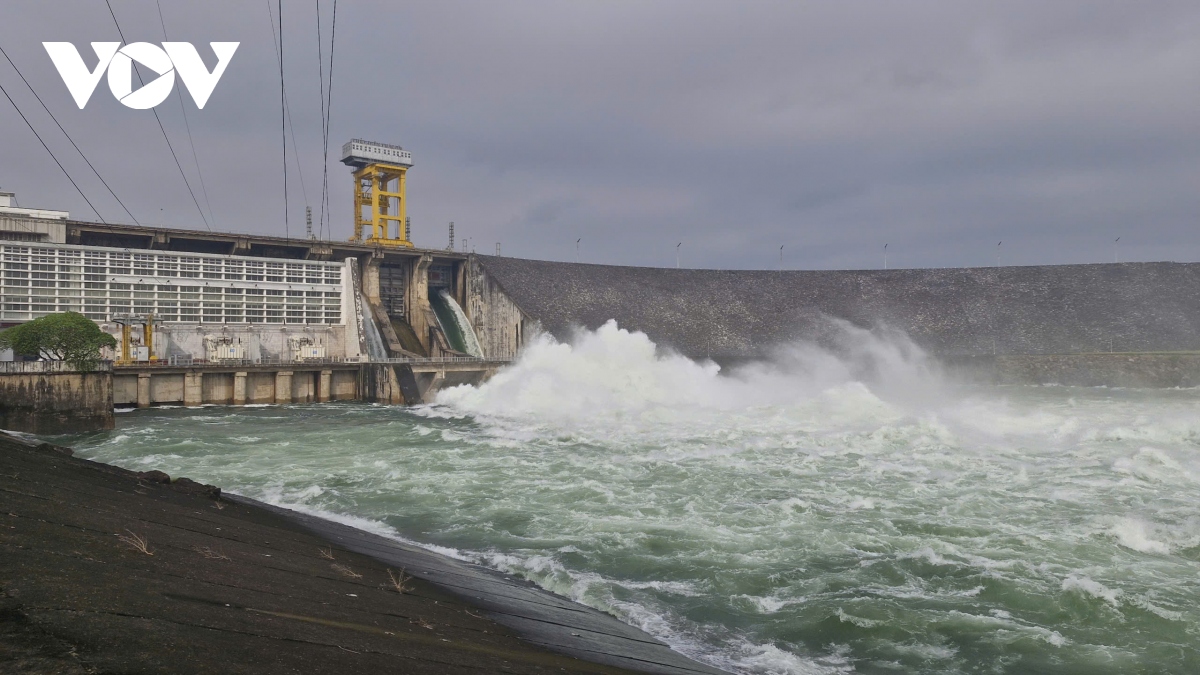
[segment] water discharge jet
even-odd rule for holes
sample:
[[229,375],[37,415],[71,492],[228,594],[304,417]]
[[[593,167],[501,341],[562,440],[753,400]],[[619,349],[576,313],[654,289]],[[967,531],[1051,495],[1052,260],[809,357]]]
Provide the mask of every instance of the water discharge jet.
[[477,358],[483,358],[483,353],[473,327],[462,309],[446,289],[439,289],[437,293],[430,295],[430,304],[437,318],[439,326],[453,349]]

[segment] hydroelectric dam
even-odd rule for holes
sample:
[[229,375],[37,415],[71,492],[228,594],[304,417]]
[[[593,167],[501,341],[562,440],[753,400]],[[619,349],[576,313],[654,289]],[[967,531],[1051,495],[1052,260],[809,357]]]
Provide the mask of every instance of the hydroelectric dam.
[[991,382],[1161,387],[1200,386],[1200,264],[1140,263],[1012,267],[837,271],[742,271],[644,268],[525,260],[455,251],[452,226],[446,249],[420,249],[411,242],[405,185],[412,154],[397,146],[354,139],[344,145],[342,161],[352,168],[355,189],[353,235],[345,241],[281,237],[75,221],[64,211],[16,207],[13,193],[0,193],[0,328],[56,313],[77,311],[118,339],[111,367],[84,374],[44,361],[0,363],[0,426],[29,430],[110,425],[112,406],[283,403],[358,400],[395,404],[428,402],[444,386],[479,383],[516,355],[540,331],[568,340],[576,328],[593,329],[611,320],[685,356],[728,364],[766,358],[796,341],[835,342],[840,325],[901,331],[940,363],[973,379]]
[[[73,551],[102,542],[107,582],[92,590],[95,561],[74,556],[90,589],[62,601],[109,608],[96,632],[130,616],[175,628],[186,611],[206,645],[215,626],[236,625],[227,579],[286,572],[286,613],[322,617],[382,597],[388,614],[362,619],[384,654],[415,651],[378,628],[397,617],[437,655],[454,646],[403,616],[467,616],[430,592],[385,594],[389,565],[480,608],[539,647],[651,673],[717,672],[672,652],[663,643],[674,625],[687,627],[714,666],[753,662],[764,648],[806,659],[837,640],[867,655],[950,641],[968,663],[998,662],[1013,642],[979,634],[977,617],[1013,616],[1053,640],[1027,640],[1030,664],[1085,662],[1096,644],[1173,665],[1195,622],[1129,610],[1147,597],[1181,619],[1195,605],[1190,531],[1131,519],[1127,504],[1185,504],[1195,485],[1175,457],[1194,449],[1192,394],[1021,388],[958,399],[963,388],[945,389],[944,401],[906,408],[912,389],[877,395],[850,378],[797,405],[787,386],[765,407],[750,395],[779,385],[774,376],[742,379],[630,349],[614,349],[621,358],[587,362],[587,341],[547,373],[543,332],[564,339],[612,320],[650,336],[662,349],[733,366],[809,342],[836,349],[850,326],[900,330],[937,361],[983,381],[1193,387],[1197,382],[1197,265],[1164,263],[924,270],[782,272],[656,269],[534,261],[359,241],[339,242],[105,225],[62,218],[11,218],[0,242],[4,322],[18,323],[56,312],[79,311],[120,340],[112,362],[93,372],[72,372],[64,362],[0,362],[0,426],[47,435],[113,426],[113,407],[357,401],[416,404],[448,384],[481,382],[528,346],[531,358],[484,387],[442,392],[437,408],[315,405],[291,410],[228,407],[192,413],[152,410],[124,417],[121,434],[81,434],[71,442],[92,460],[156,471],[120,474],[102,465],[73,462],[51,444],[27,444],[5,453],[24,543],[13,551]],[[549,589],[600,588],[583,599],[630,622],[621,607],[652,608],[662,641],[548,593],[361,532],[233,498],[224,510],[204,504],[217,490],[177,477],[191,476],[243,495],[371,520],[430,544],[478,555]],[[111,533],[142,517],[160,553],[150,568]],[[44,556],[13,557],[8,573],[19,589],[46,584]],[[871,630],[876,618],[912,628],[893,648]],[[298,584],[322,594],[339,583],[338,606],[291,593]],[[158,654],[160,639],[137,634],[139,647],[117,652]],[[1114,594],[1131,598],[1117,630],[1110,621]],[[261,529],[266,516],[299,524],[305,532]],[[180,583],[203,590],[204,602],[179,603]],[[616,388],[594,372],[629,371]],[[642,338],[617,334],[618,347],[646,347]],[[810,594],[814,584],[839,583],[845,592]],[[752,617],[745,639],[726,617]],[[80,490],[99,499],[65,511]],[[696,628],[685,617],[698,606],[708,618]],[[1001,591],[980,594],[985,574]]]

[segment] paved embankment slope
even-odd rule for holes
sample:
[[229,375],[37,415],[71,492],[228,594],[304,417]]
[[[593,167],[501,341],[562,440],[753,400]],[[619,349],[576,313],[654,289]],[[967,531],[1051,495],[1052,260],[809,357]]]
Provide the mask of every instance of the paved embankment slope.
[[642,268],[552,262],[478,256],[480,265],[514,302],[556,336],[566,336],[574,325],[593,328],[612,318],[623,327],[644,331],[655,341],[693,357],[742,358],[759,355],[777,344],[819,336],[830,327],[822,316],[841,318],[866,327],[883,323],[900,330],[937,355],[1026,354],[1187,351],[1200,349],[1200,263],[1133,263],[950,269],[839,271],[739,271]]
[[[216,490],[183,480],[165,484],[163,474],[141,474],[68,456],[66,451],[0,434],[0,671],[51,673],[492,673],[714,673],[617,620],[507,577],[357,530],[237,498],[213,498]],[[399,594],[391,580],[401,567],[415,576]],[[147,542],[147,552],[139,551],[137,537]]]

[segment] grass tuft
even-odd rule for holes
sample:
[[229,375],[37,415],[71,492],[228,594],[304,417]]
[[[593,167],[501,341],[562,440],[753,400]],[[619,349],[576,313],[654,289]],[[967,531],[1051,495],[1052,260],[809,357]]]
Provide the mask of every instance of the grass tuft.
[[117,534],[118,539],[132,547],[136,550],[150,556],[155,555],[148,545],[148,539],[129,530],[125,531],[129,534]]
[[400,594],[404,594],[413,590],[413,587],[407,584],[412,580],[412,577],[406,574],[402,567],[398,574],[389,569],[388,574],[392,584],[393,589]]
[[219,551],[206,547],[194,546],[193,550],[202,556],[207,559],[231,561],[230,557]]
[[331,568],[343,575],[349,578],[356,579],[361,579],[362,575],[357,573],[347,566],[338,564],[332,564]]

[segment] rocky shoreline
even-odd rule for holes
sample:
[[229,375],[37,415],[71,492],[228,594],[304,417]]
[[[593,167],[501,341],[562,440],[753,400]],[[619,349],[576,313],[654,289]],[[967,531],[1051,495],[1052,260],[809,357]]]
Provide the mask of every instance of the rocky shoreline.
[[140,473],[73,457],[69,449],[0,433],[0,671],[50,673],[390,673],[717,673],[614,618],[510,577],[346,526],[225,494],[216,488],[154,471]]

